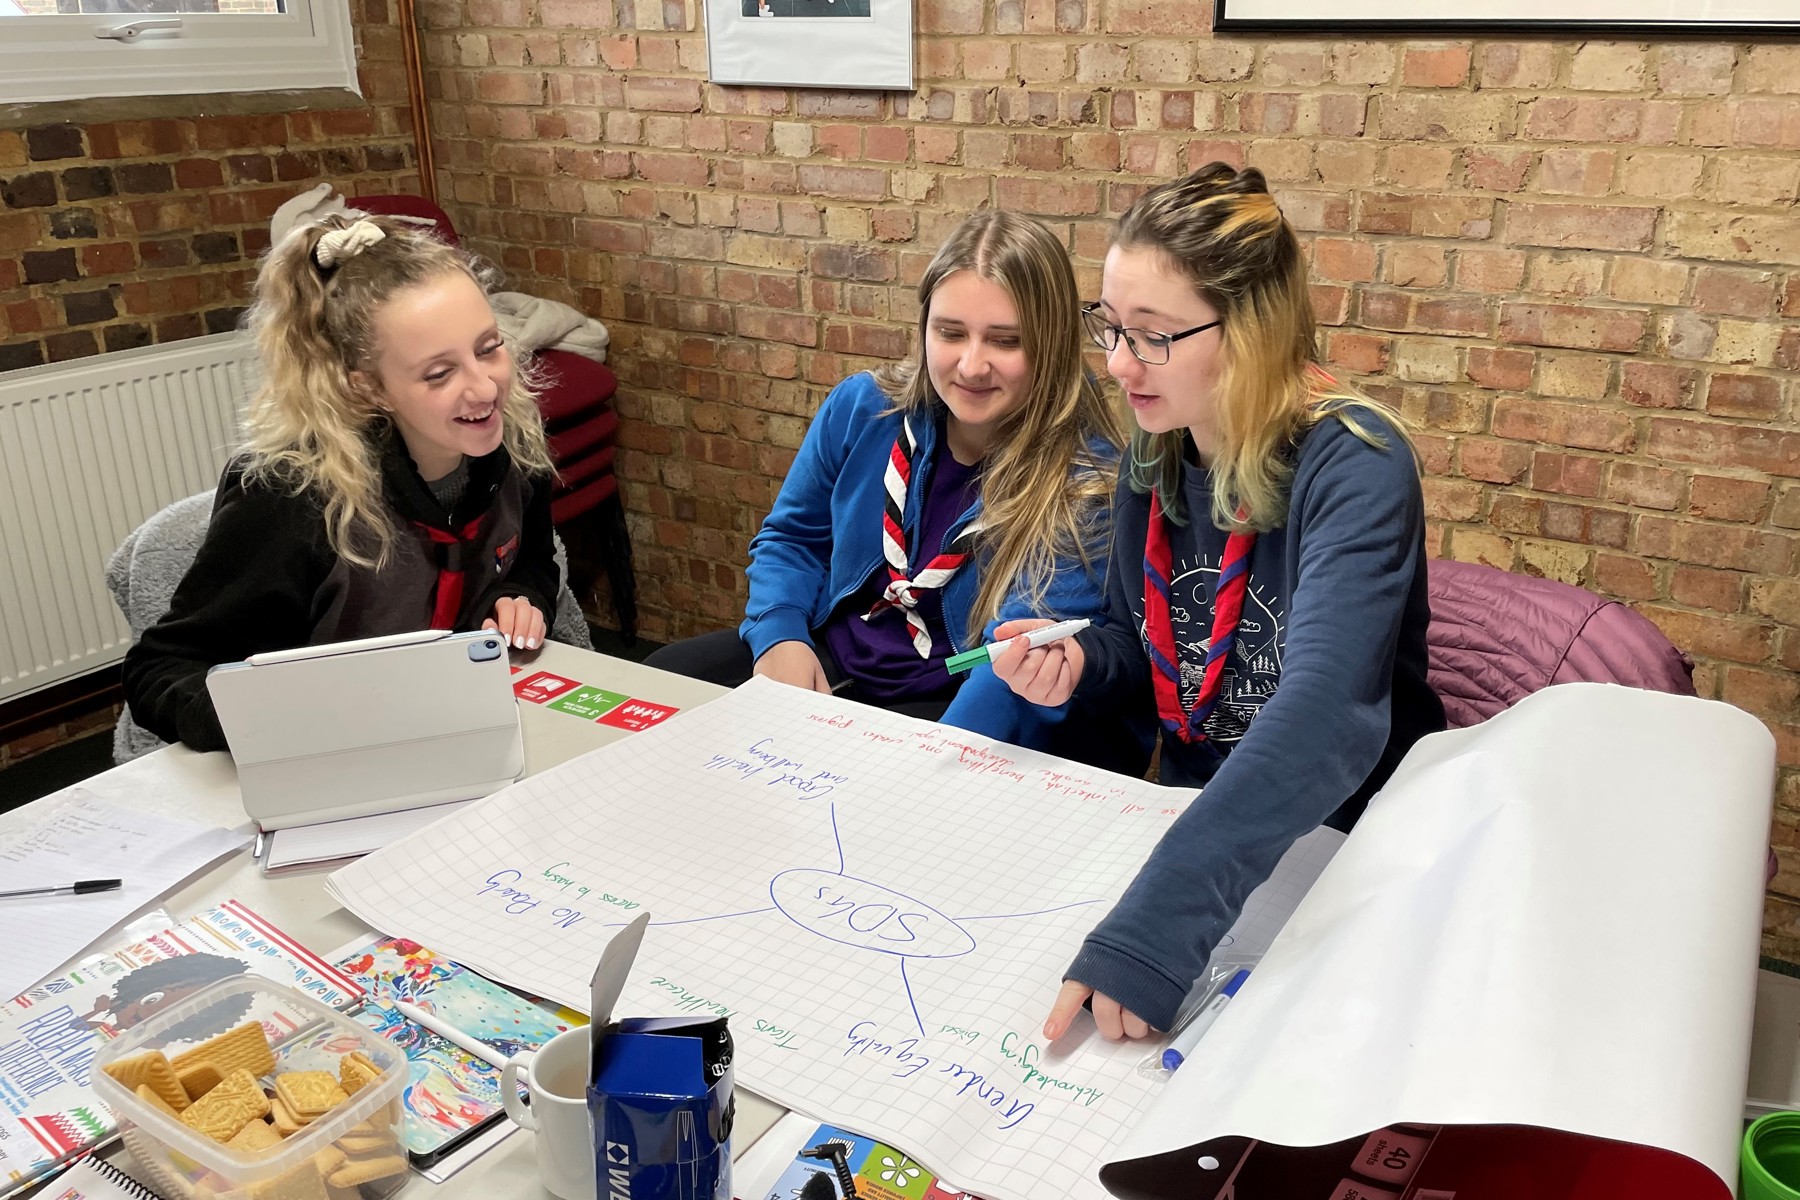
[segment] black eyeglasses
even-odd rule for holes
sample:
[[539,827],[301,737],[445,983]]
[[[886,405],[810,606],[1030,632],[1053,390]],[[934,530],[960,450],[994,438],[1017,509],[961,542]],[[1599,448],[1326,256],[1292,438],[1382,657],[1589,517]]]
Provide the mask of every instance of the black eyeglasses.
[[1222,325],[1222,319],[1203,324],[1174,334],[1168,334],[1139,328],[1125,327],[1109,322],[1101,312],[1099,302],[1091,302],[1080,309],[1083,322],[1092,340],[1110,354],[1122,336],[1133,355],[1147,365],[1163,365],[1169,361],[1174,342]]

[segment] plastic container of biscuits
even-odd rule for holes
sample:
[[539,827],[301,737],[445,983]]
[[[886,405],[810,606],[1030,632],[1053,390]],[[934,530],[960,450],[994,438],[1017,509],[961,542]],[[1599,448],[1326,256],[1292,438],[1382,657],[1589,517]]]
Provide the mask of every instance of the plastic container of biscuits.
[[146,1183],[168,1200],[383,1200],[407,1182],[409,1164],[400,1140],[401,1094],[407,1079],[407,1059],[393,1044],[304,994],[248,974],[212,985],[133,1027],[99,1051],[91,1075],[96,1094],[118,1118],[120,1132]]

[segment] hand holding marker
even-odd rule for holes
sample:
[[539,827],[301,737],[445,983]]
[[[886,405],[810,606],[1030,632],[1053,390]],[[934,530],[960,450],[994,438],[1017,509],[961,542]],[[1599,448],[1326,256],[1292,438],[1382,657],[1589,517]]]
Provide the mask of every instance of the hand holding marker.
[[[1091,621],[1085,618],[1060,622],[1021,635],[1029,648],[1035,649],[1071,637],[1090,626]],[[963,673],[989,660],[1017,638],[995,643],[988,643],[946,659],[947,670],[953,674]]]
[[1162,1062],[1164,1069],[1172,1071],[1179,1067],[1188,1055],[1192,1053],[1199,1040],[1248,978],[1250,970],[1242,967],[1233,975],[1213,998],[1194,1012],[1185,1025],[1177,1028],[1168,1047],[1163,1051]]

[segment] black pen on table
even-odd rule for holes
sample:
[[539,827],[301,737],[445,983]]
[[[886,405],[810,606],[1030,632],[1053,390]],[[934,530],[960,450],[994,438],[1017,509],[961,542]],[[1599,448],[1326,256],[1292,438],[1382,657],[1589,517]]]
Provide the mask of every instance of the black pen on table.
[[0,899],[43,896],[65,894],[77,895],[118,890],[122,887],[122,879],[94,879],[77,881],[71,884],[3,891],[0,891]]

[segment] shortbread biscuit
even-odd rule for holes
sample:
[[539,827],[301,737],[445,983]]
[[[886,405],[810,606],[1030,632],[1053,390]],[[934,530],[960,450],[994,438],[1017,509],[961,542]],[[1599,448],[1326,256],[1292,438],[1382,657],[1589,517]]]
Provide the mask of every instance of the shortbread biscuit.
[[323,1071],[282,1072],[273,1079],[273,1086],[277,1096],[295,1116],[309,1120],[318,1117],[348,1099],[347,1093],[330,1073]]
[[148,1181],[157,1193],[169,1200],[180,1200],[193,1194],[191,1185],[169,1166],[155,1148],[161,1144],[137,1127],[126,1124],[120,1127],[120,1137],[134,1159],[141,1176],[148,1176]]
[[250,1200],[329,1200],[324,1178],[310,1155],[290,1169],[272,1179],[251,1185],[248,1191]]
[[376,1152],[382,1152],[396,1147],[396,1141],[392,1136],[385,1134],[360,1134],[354,1132],[341,1136],[336,1143],[344,1152],[356,1157],[367,1157]]
[[190,1100],[197,1100],[208,1092],[219,1083],[223,1076],[223,1072],[218,1065],[209,1061],[197,1061],[175,1070],[178,1079]]
[[227,1145],[240,1150],[257,1151],[280,1145],[282,1141],[280,1133],[265,1120],[258,1119],[247,1122],[241,1130],[228,1141]]
[[161,1051],[151,1051],[120,1060],[105,1068],[106,1072],[134,1093],[140,1085],[147,1085],[173,1109],[178,1112],[188,1107],[189,1099],[170,1062]]
[[379,1079],[380,1073],[366,1057],[359,1052],[346,1055],[340,1059],[339,1081],[344,1093],[354,1095],[363,1087]]
[[310,1122],[298,1118],[277,1095],[270,1100],[272,1120],[277,1131],[284,1137],[291,1137],[300,1132]]
[[200,1062],[208,1062],[217,1067],[222,1077],[233,1070],[242,1068],[259,1077],[274,1071],[275,1062],[273,1051],[259,1022],[247,1022],[225,1033],[212,1038],[176,1056],[171,1062],[178,1073]]
[[148,1084],[139,1084],[134,1091],[139,1099],[149,1106],[163,1112],[171,1117],[179,1119],[180,1111],[171,1105]]
[[240,1068],[227,1074],[219,1084],[181,1113],[181,1121],[217,1141],[226,1142],[238,1133],[249,1121],[268,1116],[271,1110],[270,1101],[263,1093],[249,1070]]
[[404,1173],[409,1165],[404,1155],[394,1154],[385,1156],[363,1159],[352,1158],[326,1178],[330,1184],[337,1187],[350,1187]]

